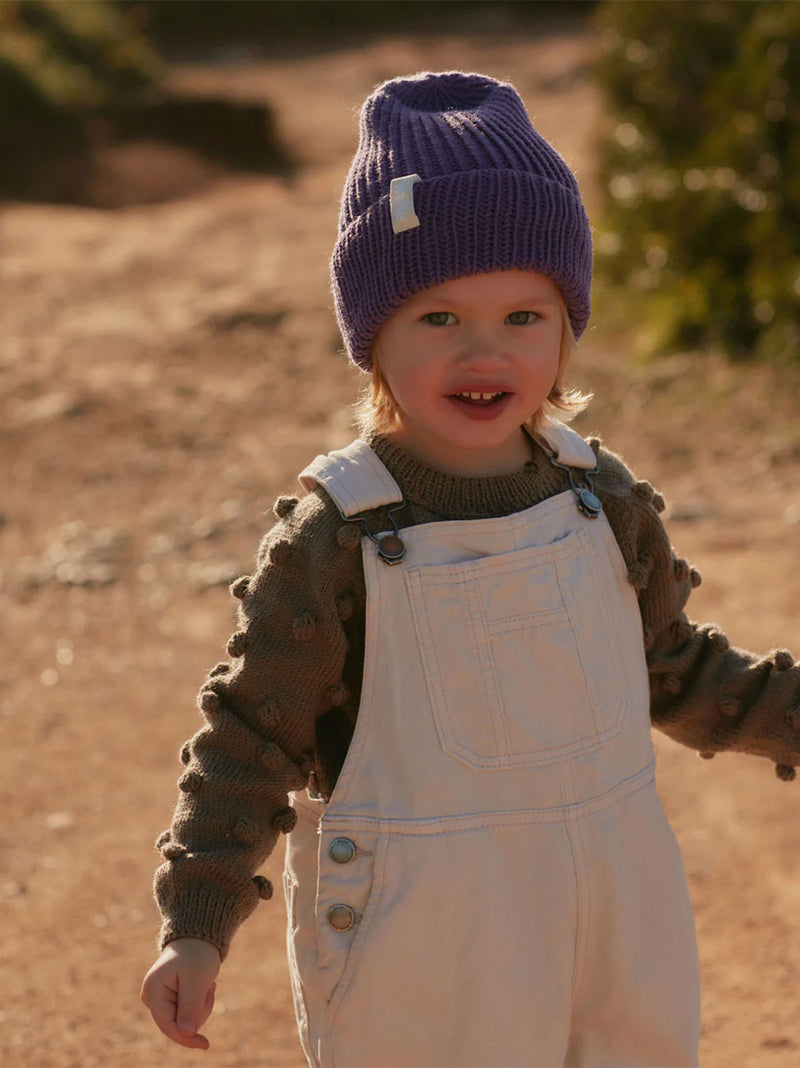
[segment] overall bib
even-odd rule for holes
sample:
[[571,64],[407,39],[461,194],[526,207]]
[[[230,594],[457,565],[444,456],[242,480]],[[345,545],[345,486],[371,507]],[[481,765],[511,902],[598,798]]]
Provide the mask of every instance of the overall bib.
[[[573,1066],[696,1066],[699,1035],[699,979],[694,924],[679,851],[655,791],[648,688],[639,610],[623,559],[605,516],[586,517],[572,489],[519,513],[500,518],[430,523],[401,530],[405,559],[388,567],[368,536],[362,542],[367,594],[367,621],[363,689],[355,732],[339,779],[328,804],[296,792],[297,826],[288,838],[284,877],[290,970],[301,1041],[310,1064],[340,1068],[493,1068]],[[370,447],[357,441],[346,449],[318,459],[300,476],[304,486],[321,484],[348,518],[402,500],[400,490]],[[585,471],[596,466],[592,449],[571,429],[554,422],[541,434],[560,462]]]

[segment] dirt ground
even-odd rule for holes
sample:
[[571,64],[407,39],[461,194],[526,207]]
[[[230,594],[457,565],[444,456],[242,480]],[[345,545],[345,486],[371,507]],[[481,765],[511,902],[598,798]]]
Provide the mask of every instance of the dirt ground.
[[[348,440],[357,378],[341,355],[327,291],[327,258],[334,236],[337,199],[356,135],[356,105],[384,77],[420,69],[472,68],[515,81],[539,126],[577,170],[592,206],[592,142],[601,104],[586,67],[593,45],[586,32],[381,39],[278,60],[175,68],[176,84],[269,100],[300,167],[294,180],[226,174],[201,162],[144,144],[135,150],[150,183],[173,182],[183,166],[190,196],[113,212],[24,204],[0,206],[0,443],[3,473],[0,512],[0,744],[2,748],[0,1064],[12,1068],[296,1066],[302,1063],[290,1002],[280,899],[262,905],[235,943],[222,975],[207,1055],[168,1045],[137,1000],[139,984],[153,957],[157,919],[150,892],[155,837],[167,824],[175,801],[179,743],[200,724],[193,700],[207,668],[223,656],[234,612],[225,584],[248,569],[275,495],[289,491],[308,458]],[[684,355],[645,368],[625,359],[625,334],[604,329],[602,305],[576,362],[575,383],[598,394],[578,426],[601,436],[668,496],[672,541],[706,576],[691,605],[693,617],[720,623],[735,643],[762,651],[777,645],[800,651],[800,407],[797,372],[729,366],[716,357]],[[704,1066],[797,1066],[800,1055],[800,783],[780,783],[768,763],[723,755],[710,764],[658,737],[660,790],[682,846],[697,917],[704,983]],[[279,885],[279,855],[264,870]]]

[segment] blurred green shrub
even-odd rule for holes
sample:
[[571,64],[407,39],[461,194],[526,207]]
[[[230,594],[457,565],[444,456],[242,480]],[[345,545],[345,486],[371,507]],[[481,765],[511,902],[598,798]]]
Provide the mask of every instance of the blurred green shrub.
[[[27,199],[117,206],[160,198],[157,190],[177,190],[181,183],[157,180],[159,157],[113,151],[125,141],[171,143],[200,156],[237,167],[288,173],[292,163],[278,138],[273,111],[265,101],[242,101],[180,93],[170,90],[163,63],[142,30],[148,19],[144,8],[126,8],[109,0],[0,0],[0,194]],[[190,23],[197,3],[181,3],[184,18]],[[198,165],[184,173],[198,175]]]
[[3,161],[0,189],[20,194],[66,154],[84,153],[87,145],[87,116],[101,108],[113,108],[131,95],[156,83],[160,76],[160,62],[129,16],[104,0],[1,0],[0,5],[0,157]]
[[598,279],[627,291],[627,304],[644,328],[639,340],[647,354],[713,345],[732,356],[800,361],[800,4],[794,0],[662,0],[658,3],[605,0],[594,15],[603,41],[597,76],[607,99],[607,127],[601,136],[599,177],[605,206],[596,240]]
[[105,0],[5,0],[0,5],[0,122],[25,121],[24,107],[37,102],[41,110],[59,111],[77,106],[99,106],[113,104],[130,92],[140,90],[155,83],[160,75],[160,65],[154,52],[126,13]]

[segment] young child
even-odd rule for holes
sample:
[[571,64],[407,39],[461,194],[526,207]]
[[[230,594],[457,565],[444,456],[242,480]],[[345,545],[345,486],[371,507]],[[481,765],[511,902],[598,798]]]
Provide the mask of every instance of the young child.
[[301,1040],[310,1065],[341,1066],[684,1066],[698,1063],[699,983],[693,919],[679,853],[654,788],[651,723],[705,756],[731,749],[769,757],[787,781],[800,761],[800,667],[782,650],[761,658],[732,648],[717,629],[688,622],[683,606],[700,576],[674,555],[660,519],[663,499],[595,440],[587,442],[554,416],[580,407],[581,398],[563,387],[568,355],[588,320],[592,239],[576,182],[563,160],[533,129],[514,87],[481,75],[451,72],[400,78],[380,86],[363,105],[358,149],[346,181],[332,271],[336,310],[350,358],[373,375],[371,397],[362,404],[362,436],[342,451],[318,458],[299,476],[307,495],[279,499],[253,575],[234,582],[242,626],[228,642],[229,660],[212,669],[198,700],[208,723],[184,746],[181,796],[171,828],[158,839],[164,862],[155,879],[165,948],[144,982],[143,997],[163,1033],[186,1047],[208,1047],[199,1030],[212,1009],[214,981],[235,929],[273,889],[258,871],[281,833],[289,833],[284,877],[290,968]]

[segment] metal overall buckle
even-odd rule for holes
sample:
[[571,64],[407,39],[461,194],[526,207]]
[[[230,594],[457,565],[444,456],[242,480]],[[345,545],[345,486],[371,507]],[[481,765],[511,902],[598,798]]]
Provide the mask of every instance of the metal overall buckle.
[[590,470],[579,469],[587,486],[580,486],[576,484],[574,476],[574,469],[568,465],[559,462],[557,458],[558,454],[554,453],[550,457],[551,464],[556,467],[565,470],[568,474],[570,486],[576,496],[578,509],[587,517],[593,519],[598,517],[603,512],[603,506],[601,500],[594,491],[592,476],[597,474],[599,470],[599,464]]
[[405,502],[401,501],[392,507],[387,507],[387,514],[393,530],[387,533],[375,534],[370,529],[366,515],[346,516],[340,511],[343,519],[348,522],[361,522],[366,536],[377,546],[377,556],[388,565],[394,565],[402,561],[406,553],[406,548],[404,542],[399,536],[399,528],[393,514],[405,507]]

